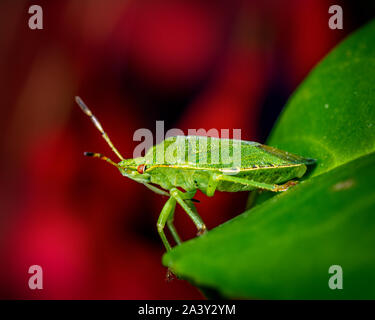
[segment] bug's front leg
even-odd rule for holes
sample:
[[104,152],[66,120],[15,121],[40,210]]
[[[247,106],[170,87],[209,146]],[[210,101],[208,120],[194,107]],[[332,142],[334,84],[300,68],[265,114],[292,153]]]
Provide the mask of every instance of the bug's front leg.
[[178,234],[173,222],[174,220],[174,215],[175,211],[173,208],[173,210],[170,214],[167,220],[167,225],[173,237],[176,242],[177,245],[181,244],[181,240]]
[[164,228],[166,223],[168,219],[174,212],[176,204],[176,200],[172,197],[170,197],[164,206],[159,216],[157,223],[157,230],[165,246],[167,251],[171,250],[171,247],[168,241],[164,232]]
[[197,235],[201,235],[205,233],[207,229],[202,219],[199,215],[192,201],[191,200],[195,194],[195,190],[194,192],[188,192],[184,193],[180,191],[176,188],[172,188],[170,191],[171,196],[175,199],[186,212],[190,217],[196,226],[198,231]]

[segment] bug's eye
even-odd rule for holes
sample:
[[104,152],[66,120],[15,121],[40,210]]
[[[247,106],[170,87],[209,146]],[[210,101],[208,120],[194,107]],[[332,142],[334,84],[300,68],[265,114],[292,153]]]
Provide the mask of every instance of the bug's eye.
[[144,164],[142,164],[137,167],[137,171],[139,174],[143,174],[146,169],[146,165]]

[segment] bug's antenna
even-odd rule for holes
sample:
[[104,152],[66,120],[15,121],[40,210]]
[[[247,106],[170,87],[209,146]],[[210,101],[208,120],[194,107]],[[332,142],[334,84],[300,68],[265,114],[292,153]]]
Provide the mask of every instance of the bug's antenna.
[[[102,135],[102,136],[107,143],[115,154],[122,160],[124,160],[124,159],[117,149],[115,147],[111,141],[109,137],[98,120],[93,114],[91,111],[79,96],[75,96],[75,100],[76,102],[84,113],[88,116],[89,116],[91,120]],[[107,158],[108,160],[105,161],[111,160]]]
[[99,153],[88,152],[84,152],[84,154],[85,156],[98,158],[105,161],[118,168],[119,169],[121,169],[121,167],[116,163],[109,158]]

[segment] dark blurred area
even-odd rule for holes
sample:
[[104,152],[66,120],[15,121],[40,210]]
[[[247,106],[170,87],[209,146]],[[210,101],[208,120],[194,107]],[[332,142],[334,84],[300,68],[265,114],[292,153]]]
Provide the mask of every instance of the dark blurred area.
[[[74,104],[74,95],[80,95],[95,113],[122,154],[130,158],[138,142],[132,139],[137,128],[147,128],[155,132],[155,120],[165,120],[165,128],[194,129],[242,129],[242,139],[264,142],[282,108],[293,91],[318,61],[348,34],[374,17],[374,4],[366,1],[290,0],[225,0],[189,1],[171,0],[43,1],[1,0],[0,5],[0,94],[1,98],[0,137],[1,166],[0,179],[0,297],[10,299],[198,299],[204,296],[185,280],[165,281],[166,269],[160,264],[164,248],[156,232],[156,220],[166,199],[121,176],[117,170],[101,162],[83,157],[83,151],[100,152],[115,158],[89,120]],[[210,199],[198,194],[198,210],[210,229],[241,213],[245,207],[247,194],[218,193]],[[195,227],[179,207],[176,212],[176,226],[185,241],[195,236]],[[334,4],[342,5],[344,15],[344,30],[330,30],[328,7]],[[30,290],[28,286],[30,265],[39,265],[43,267],[44,290]],[[43,30],[32,30],[28,28],[29,8],[33,3],[43,7]]]

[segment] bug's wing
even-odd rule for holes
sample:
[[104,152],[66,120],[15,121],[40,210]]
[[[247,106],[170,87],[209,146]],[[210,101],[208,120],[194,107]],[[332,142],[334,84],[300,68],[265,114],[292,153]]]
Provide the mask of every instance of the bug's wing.
[[[225,139],[221,139],[213,137],[197,136],[187,136],[188,148],[187,156],[189,164],[195,164],[201,167],[209,167],[232,168],[235,163],[237,167],[241,167],[241,153],[243,141],[239,140]],[[251,146],[257,145],[257,143],[249,142]]]
[[315,159],[305,158],[286,151],[275,148],[270,146],[259,144],[258,147],[259,148],[276,157],[284,161],[297,164],[305,164],[307,165],[314,164],[316,160]]

